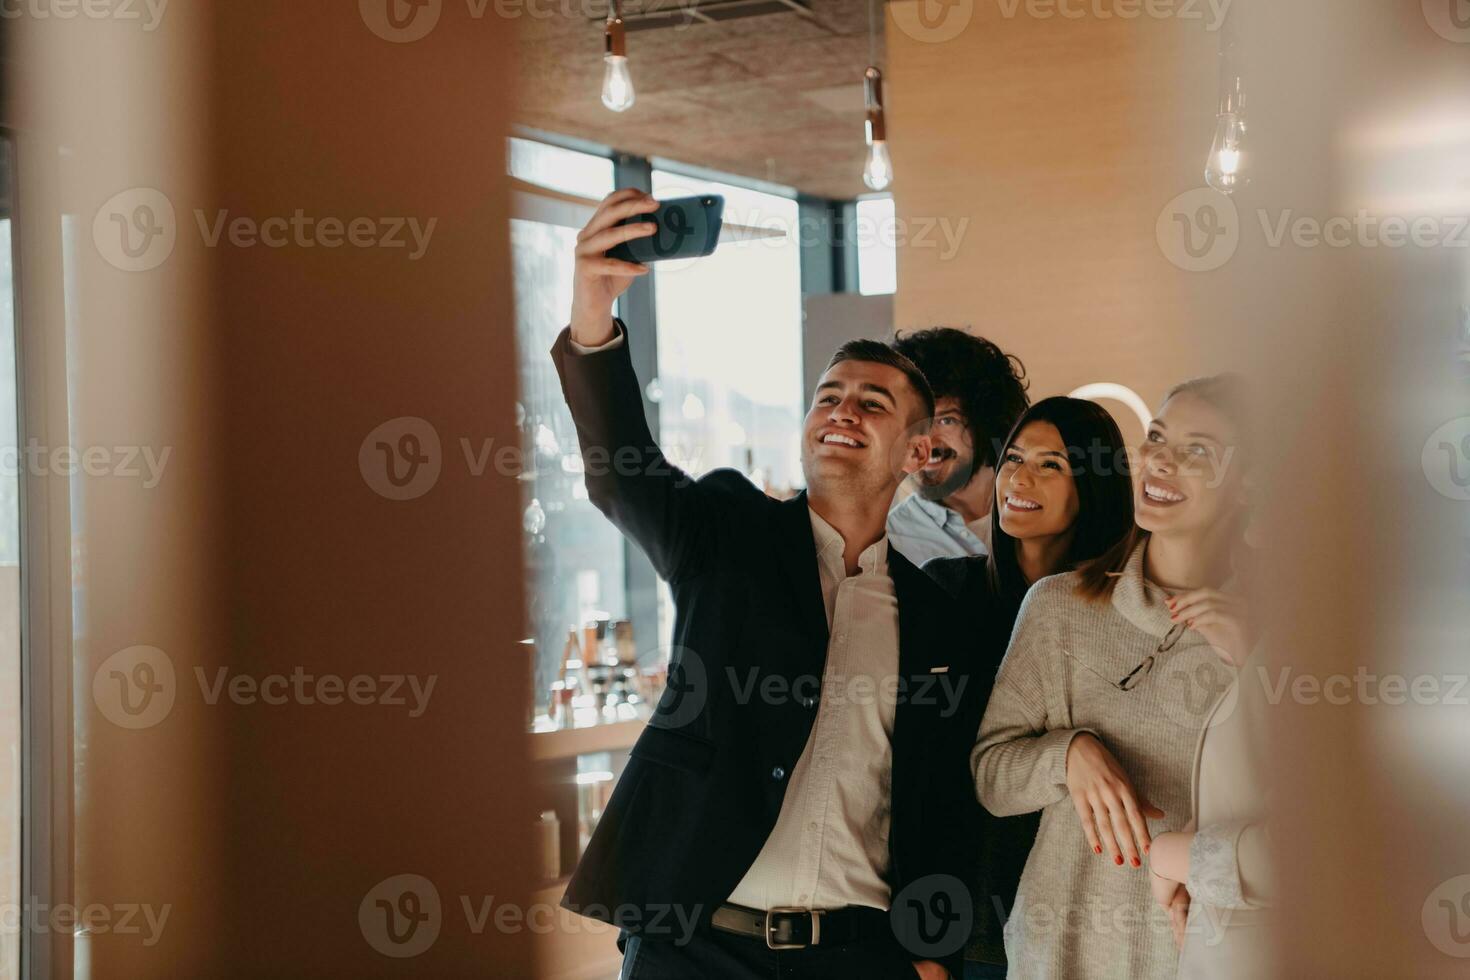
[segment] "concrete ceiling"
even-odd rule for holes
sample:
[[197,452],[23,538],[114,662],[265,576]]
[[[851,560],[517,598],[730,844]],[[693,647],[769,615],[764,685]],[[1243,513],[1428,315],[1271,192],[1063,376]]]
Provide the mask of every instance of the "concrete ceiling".
[[[868,4],[863,0],[810,0],[811,16],[783,13],[715,23],[699,23],[628,32],[628,56],[636,93],[635,106],[619,115],[601,105],[603,22],[585,10],[522,17],[518,122],[550,132],[580,138],[643,156],[658,156],[789,186],[819,196],[848,199],[868,191],[860,179],[864,160],[862,74],[869,61]],[[676,0],[645,0],[651,8],[669,10]],[[641,4],[627,0],[624,16],[633,16]],[[878,64],[884,65],[879,8]]]

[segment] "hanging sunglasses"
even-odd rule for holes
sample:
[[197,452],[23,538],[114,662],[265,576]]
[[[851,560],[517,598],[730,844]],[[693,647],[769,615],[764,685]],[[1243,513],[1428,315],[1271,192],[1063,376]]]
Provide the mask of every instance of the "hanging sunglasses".
[[1128,692],[1138,687],[1151,672],[1158,657],[1172,650],[1188,627],[1186,623],[1176,623],[1170,628],[1153,653],[1147,656],[1134,668],[1119,681],[1110,681],[1080,658],[1063,649],[1066,655],[1087,670],[1121,691]]

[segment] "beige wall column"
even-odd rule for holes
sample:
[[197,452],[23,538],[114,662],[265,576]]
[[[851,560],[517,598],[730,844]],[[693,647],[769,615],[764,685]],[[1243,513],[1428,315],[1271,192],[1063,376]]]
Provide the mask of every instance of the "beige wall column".
[[[982,1],[946,5],[902,0],[888,5],[889,119],[896,211],[913,241],[899,250],[895,324],[903,330],[935,325],[965,326],[1019,355],[1032,375],[1034,398],[1097,382],[1127,383],[1151,406],[1175,381],[1207,369],[1206,355],[1174,342],[1200,315],[1190,303],[1191,274],[1171,264],[1156,243],[1155,221],[1173,196],[1201,185],[1215,107],[1215,37],[1206,5],[1194,5],[1205,19],[1164,19],[1117,14],[1129,4],[1070,4],[1084,16],[1063,17],[1056,5]],[[1109,403],[1130,439],[1141,436],[1141,426],[1121,404]]]
[[[155,25],[83,18],[15,21],[13,124],[22,130],[23,232],[39,251],[25,256],[30,424],[85,446],[139,446],[170,453],[157,486],[115,475],[46,482],[48,581],[54,598],[50,623],[54,674],[53,779],[59,801],[55,866],[70,901],[169,909],[157,941],[102,931],[78,946],[78,976],[529,976],[529,934],[498,929],[494,911],[526,900],[532,813],[523,812],[526,732],[518,485],[512,477],[471,475],[459,439],[514,444],[515,377],[504,179],[513,21],[444,4],[437,22],[390,23],[386,4],[174,3]],[[397,455],[397,476],[425,453],[418,484],[394,486],[379,441]],[[424,421],[417,447],[386,422],[410,416]],[[61,977],[72,938],[51,935]]]

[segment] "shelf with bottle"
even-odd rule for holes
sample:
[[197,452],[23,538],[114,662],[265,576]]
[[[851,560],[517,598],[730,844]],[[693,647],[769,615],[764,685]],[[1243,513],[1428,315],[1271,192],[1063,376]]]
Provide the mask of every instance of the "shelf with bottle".
[[546,729],[533,731],[531,741],[531,758],[533,763],[572,758],[593,753],[616,751],[630,749],[647,723],[641,718],[574,729]]
[[[611,727],[636,734],[649,717],[667,679],[667,666],[639,668],[631,621],[600,618],[586,623],[581,629],[569,628],[557,677],[550,685],[547,711],[532,720],[532,734],[538,736]],[[589,737],[589,745],[617,736],[601,734]],[[581,738],[560,739],[570,745],[580,743]]]
[[[535,823],[538,881],[531,898],[533,907],[544,909],[541,928],[537,928],[539,976],[546,980],[599,980],[616,975],[621,959],[616,943],[617,928],[583,918],[559,907],[574,869],[607,805],[615,775],[627,753],[595,753],[553,762],[539,768],[544,779],[527,802],[530,815],[540,811]],[[579,731],[553,734],[583,734]]]

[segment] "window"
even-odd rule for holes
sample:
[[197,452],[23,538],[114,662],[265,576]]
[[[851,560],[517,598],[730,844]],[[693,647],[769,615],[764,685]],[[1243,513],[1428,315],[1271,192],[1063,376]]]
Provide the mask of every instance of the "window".
[[859,199],[856,203],[856,238],[858,255],[859,289],[862,295],[893,294],[896,290],[896,213],[892,196]]
[[[801,485],[800,434],[805,412],[802,402],[802,316],[797,202],[793,199],[655,169],[651,178],[654,195],[662,199],[711,192],[725,196],[724,223],[782,230],[781,237],[723,242],[712,255],[698,260],[663,262],[653,266],[657,326],[660,438],[665,451],[673,461],[696,476],[721,467],[734,467],[772,495],[787,497]],[[659,587],[659,635],[665,644],[672,635],[672,601],[666,586]]]
[[[646,389],[659,406],[660,443],[673,461],[697,476],[717,467],[735,467],[773,495],[787,496],[801,485],[800,434],[803,417],[801,363],[801,292],[797,202],[792,198],[655,169],[651,189],[661,199],[711,192],[725,196],[725,223],[779,230],[778,236],[723,242],[709,258],[655,264],[650,284],[657,327],[657,376]],[[573,426],[548,352],[570,307],[576,234],[565,202],[525,203],[511,223],[521,393],[519,421],[526,465],[522,475],[530,621],[536,647],[535,701],[540,714],[558,670],[569,627],[600,617],[616,619],[638,616],[630,599],[628,553],[622,536],[587,500]],[[614,189],[614,164],[605,157],[524,139],[510,139],[508,153],[510,175],[556,192],[597,200]],[[639,635],[635,641],[641,660],[666,644],[671,632],[671,611],[666,588],[660,588],[658,642]]]
[[[540,221],[513,219],[511,225],[520,391],[518,411],[524,466],[521,473],[529,611],[536,652],[535,696],[538,707],[544,708],[569,628],[601,615],[614,619],[627,617],[623,537],[586,498],[575,431],[549,353],[570,309],[576,229]],[[511,175],[562,192],[599,199],[613,190],[613,165],[609,159],[520,139],[508,141]]]
[[658,340],[661,439],[666,453],[696,476],[720,467],[735,467],[777,496],[789,495],[801,482],[799,439],[803,417],[801,363],[801,294],[797,203],[793,199],[663,171],[653,171],[654,196],[665,199],[710,191],[725,196],[724,223],[781,229],[781,237],[723,242],[711,256],[695,260],[658,263],[653,268]]
[[[20,478],[24,469],[18,449],[18,398],[12,238],[13,232],[9,208],[12,195],[10,140],[0,135],[0,908],[12,913],[23,908],[21,867],[23,723],[22,719],[20,532],[19,516]],[[0,978],[20,977],[22,928],[0,928]]]

